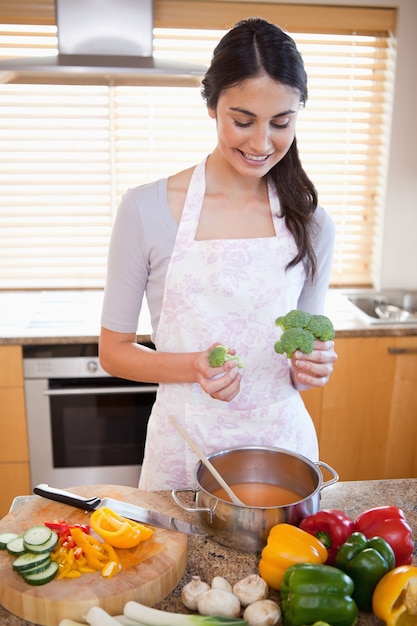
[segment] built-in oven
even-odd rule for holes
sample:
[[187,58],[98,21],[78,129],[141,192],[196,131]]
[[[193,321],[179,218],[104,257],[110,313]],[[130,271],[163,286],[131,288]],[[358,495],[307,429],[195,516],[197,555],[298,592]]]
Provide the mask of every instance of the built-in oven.
[[53,486],[65,488],[88,484],[115,484],[137,486],[143,457],[148,418],[155,400],[157,385],[143,384],[109,376],[100,366],[97,344],[25,346],[23,351],[24,379],[32,488],[38,483],[48,483]]

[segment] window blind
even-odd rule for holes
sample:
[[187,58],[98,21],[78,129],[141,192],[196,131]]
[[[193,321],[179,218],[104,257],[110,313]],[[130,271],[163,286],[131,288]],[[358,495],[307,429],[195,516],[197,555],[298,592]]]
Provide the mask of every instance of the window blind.
[[[207,115],[198,87],[36,85],[2,84],[0,90],[0,288],[102,288],[105,280],[107,251],[113,221],[121,196],[128,188],[165,176],[198,162],[214,147],[216,139],[215,124]],[[298,117],[297,137],[304,166],[317,187],[320,202],[336,221],[337,237],[332,286],[371,285],[378,258],[384,196],[384,177],[389,137],[391,97],[395,59],[395,36],[377,20],[378,32],[370,33],[368,23],[361,33],[342,33],[334,26],[323,29],[337,32],[308,32],[308,26],[292,33],[303,55],[309,77],[309,101]],[[224,29],[156,27],[154,31],[155,56],[175,58],[196,63],[209,63],[212,50],[223,33]],[[56,48],[56,34],[54,25],[6,24],[0,27],[0,56],[53,53]],[[159,23],[169,20],[161,11]],[[224,3],[242,8],[242,3]]]

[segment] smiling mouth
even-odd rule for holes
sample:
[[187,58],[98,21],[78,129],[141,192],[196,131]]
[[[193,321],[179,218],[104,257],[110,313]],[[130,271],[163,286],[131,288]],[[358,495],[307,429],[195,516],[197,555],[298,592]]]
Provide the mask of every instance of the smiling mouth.
[[242,151],[240,151],[240,152],[245,159],[248,160],[256,162],[264,162],[268,159],[270,155],[265,155],[257,156],[246,153]]

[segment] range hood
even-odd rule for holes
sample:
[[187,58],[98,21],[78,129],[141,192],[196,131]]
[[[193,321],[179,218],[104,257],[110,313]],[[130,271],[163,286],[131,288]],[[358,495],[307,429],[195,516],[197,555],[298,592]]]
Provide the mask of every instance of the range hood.
[[199,84],[206,68],[173,60],[155,59],[153,55],[153,0],[55,0],[58,44],[58,54],[54,56],[8,59],[0,61],[0,82],[27,83],[94,84],[169,84],[182,85]]

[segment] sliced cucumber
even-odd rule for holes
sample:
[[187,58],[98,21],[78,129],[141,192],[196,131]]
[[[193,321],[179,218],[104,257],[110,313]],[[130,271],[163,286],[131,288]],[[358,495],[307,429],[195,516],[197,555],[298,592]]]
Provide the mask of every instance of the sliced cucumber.
[[58,542],[58,534],[52,531],[51,532],[50,538],[45,542],[39,545],[30,543],[25,539],[26,533],[23,537],[23,542],[25,547],[27,551],[34,553],[43,553],[47,552],[48,553],[52,551],[56,546]]
[[24,545],[23,538],[22,536],[18,536],[10,540],[7,544],[7,549],[10,554],[17,556],[23,554],[26,550],[25,546]]
[[45,584],[54,579],[58,571],[58,564],[51,560],[50,554],[58,543],[58,534],[47,527],[42,525],[36,525],[29,529],[21,536],[16,533],[0,533],[0,545],[8,550],[10,554],[17,556],[12,564],[13,569],[22,576],[26,583],[37,586]]
[[34,545],[39,546],[46,543],[50,538],[52,533],[51,529],[43,525],[37,525],[30,528],[24,533],[23,537],[26,544]]
[[49,553],[43,553],[37,554],[26,552],[19,556],[14,560],[12,565],[13,569],[19,572],[23,572],[24,570],[28,570],[35,566],[50,560]]
[[12,532],[2,532],[4,533],[0,533],[0,550],[3,550],[7,548],[7,544],[13,539],[14,539],[20,536],[16,533]]
[[50,566],[51,561],[50,557],[44,561],[34,566],[29,569],[22,570],[18,572],[22,577],[23,577],[37,573],[39,573],[45,570]]
[[39,586],[47,583],[54,579],[58,571],[58,565],[55,561],[51,561],[48,567],[44,570],[40,572],[34,573],[30,573],[26,574],[25,572],[22,573],[24,580],[28,583],[35,586]]

